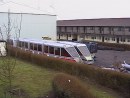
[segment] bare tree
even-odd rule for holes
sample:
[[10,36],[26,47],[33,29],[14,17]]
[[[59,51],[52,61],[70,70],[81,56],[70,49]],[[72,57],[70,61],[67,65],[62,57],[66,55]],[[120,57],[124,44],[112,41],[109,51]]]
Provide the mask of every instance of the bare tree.
[[16,39],[19,39],[21,35],[21,31],[22,23],[22,14],[21,12],[19,24],[17,21],[18,20],[16,20],[14,28],[15,30]]
[[[12,98],[12,94],[8,92],[10,92],[12,91],[12,82],[14,74],[13,72],[15,68],[16,64],[16,58],[12,59],[9,55],[6,57],[1,57],[0,60],[0,81],[2,81],[6,89],[5,88],[5,92],[7,92],[10,94],[11,98]],[[4,37],[3,36],[4,33],[6,35],[7,45],[11,37],[11,33],[12,29],[15,29],[16,38],[18,39],[20,37],[21,29],[22,19],[22,15],[21,13],[21,18],[19,24],[16,22],[16,24],[12,22],[10,14],[10,12],[8,9],[8,24],[6,25],[4,24],[3,26],[5,30],[5,32],[2,32],[1,27],[0,28],[0,35],[3,41]],[[16,53],[17,55],[17,50]]]

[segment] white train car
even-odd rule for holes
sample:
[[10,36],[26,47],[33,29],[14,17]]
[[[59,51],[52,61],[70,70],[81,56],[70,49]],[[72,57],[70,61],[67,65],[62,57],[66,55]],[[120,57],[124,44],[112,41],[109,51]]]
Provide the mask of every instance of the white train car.
[[[62,59],[73,62],[82,62],[82,60],[79,55],[74,46],[72,45],[71,45],[60,43],[57,41],[44,40],[28,39],[21,39],[17,40],[10,40],[10,45],[13,45],[15,48],[16,46],[22,49],[31,51],[32,53],[41,54],[48,56],[57,58]],[[17,45],[16,43],[17,41]]]
[[94,62],[93,58],[92,58],[90,53],[85,44],[75,43],[71,42],[73,43],[64,43],[59,41],[45,40],[28,39],[23,38],[25,39],[13,40],[15,39],[11,40],[10,39],[10,44],[14,46],[14,47],[18,47],[22,49],[32,51],[32,53],[42,54],[53,57],[62,59],[70,61],[78,62],[88,64],[93,64]]

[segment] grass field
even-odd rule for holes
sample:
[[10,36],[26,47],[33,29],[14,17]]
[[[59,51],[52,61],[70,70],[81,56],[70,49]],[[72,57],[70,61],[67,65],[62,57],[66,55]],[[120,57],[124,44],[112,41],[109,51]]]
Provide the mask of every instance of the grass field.
[[[16,62],[15,70],[14,68],[14,73],[13,84],[14,88],[18,89],[22,89],[29,97],[30,95],[30,98],[34,98],[38,97],[43,96],[48,93],[48,92],[52,90],[52,85],[51,85],[53,78],[57,75],[55,74],[59,73],[52,70],[46,69],[42,67],[38,66],[34,64],[32,64],[18,60]],[[117,95],[119,94],[113,93],[115,92],[109,90],[105,88],[101,88],[101,87],[96,85],[90,81],[91,82],[87,82],[87,84],[89,83],[90,85],[90,89],[93,94],[98,98],[122,98]],[[5,87],[1,86],[4,84],[0,81],[0,98],[4,98],[6,97],[2,97],[4,96],[3,92],[3,88]],[[2,64],[2,60],[4,60],[0,58],[0,64]],[[10,97],[7,97],[5,98],[9,98]]]
[[120,96],[121,95],[112,90],[107,88],[105,88],[99,85],[96,85],[91,83],[89,84],[90,86],[90,91],[98,98],[122,98],[124,97]]
[[[49,70],[42,68],[39,66],[37,66],[33,64],[28,63],[18,60],[17,59],[16,65],[14,71],[13,86],[17,89],[19,88],[23,90],[32,98],[39,96],[43,96],[44,95],[49,91],[52,89],[52,85],[51,84],[53,78],[56,74],[56,72],[51,70]],[[0,89],[0,96],[1,94],[0,98],[2,98],[3,93],[2,92],[3,86],[1,85]],[[1,62],[2,58],[1,60],[0,58],[0,64]],[[0,84],[3,84],[2,83],[1,81]]]

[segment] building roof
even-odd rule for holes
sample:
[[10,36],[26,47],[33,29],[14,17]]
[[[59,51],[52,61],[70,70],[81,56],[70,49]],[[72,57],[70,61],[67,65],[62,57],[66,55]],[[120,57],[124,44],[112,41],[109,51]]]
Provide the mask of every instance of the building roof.
[[10,11],[10,13],[17,13],[30,14],[43,14],[46,15],[44,14],[48,15],[52,15],[52,14],[46,11],[45,11],[31,7],[26,5],[15,3],[11,1],[6,3],[0,4],[0,13],[8,13],[6,12]]
[[103,18],[99,19],[82,19],[68,20],[58,20],[57,22],[57,26],[130,26],[130,18]]

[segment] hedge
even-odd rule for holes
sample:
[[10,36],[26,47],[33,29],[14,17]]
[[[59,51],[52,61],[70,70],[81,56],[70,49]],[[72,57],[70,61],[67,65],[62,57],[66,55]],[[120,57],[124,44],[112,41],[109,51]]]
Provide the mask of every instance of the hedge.
[[110,47],[113,51],[114,49],[117,50],[123,50],[130,51],[130,45],[126,44],[113,43],[100,42],[97,42],[100,47],[100,45],[103,46]]
[[54,79],[52,84],[53,90],[55,94],[55,97],[58,98],[96,98],[90,93],[89,88],[86,84],[84,84],[75,77],[65,74],[58,74]]
[[89,78],[89,79],[94,81],[99,84],[104,85],[102,86],[108,87],[112,89],[122,93],[125,97],[126,98],[130,98],[130,75],[128,74],[121,73],[119,72],[104,70],[101,69],[93,66],[82,64],[70,62],[65,62],[67,61],[60,60],[56,58],[49,57],[42,55],[34,54],[29,51],[22,50],[18,48],[10,47],[8,47],[8,53],[12,56],[14,56],[21,59],[31,62],[44,67],[54,69],[52,70],[60,71],[73,75],[77,76],[83,79]]

